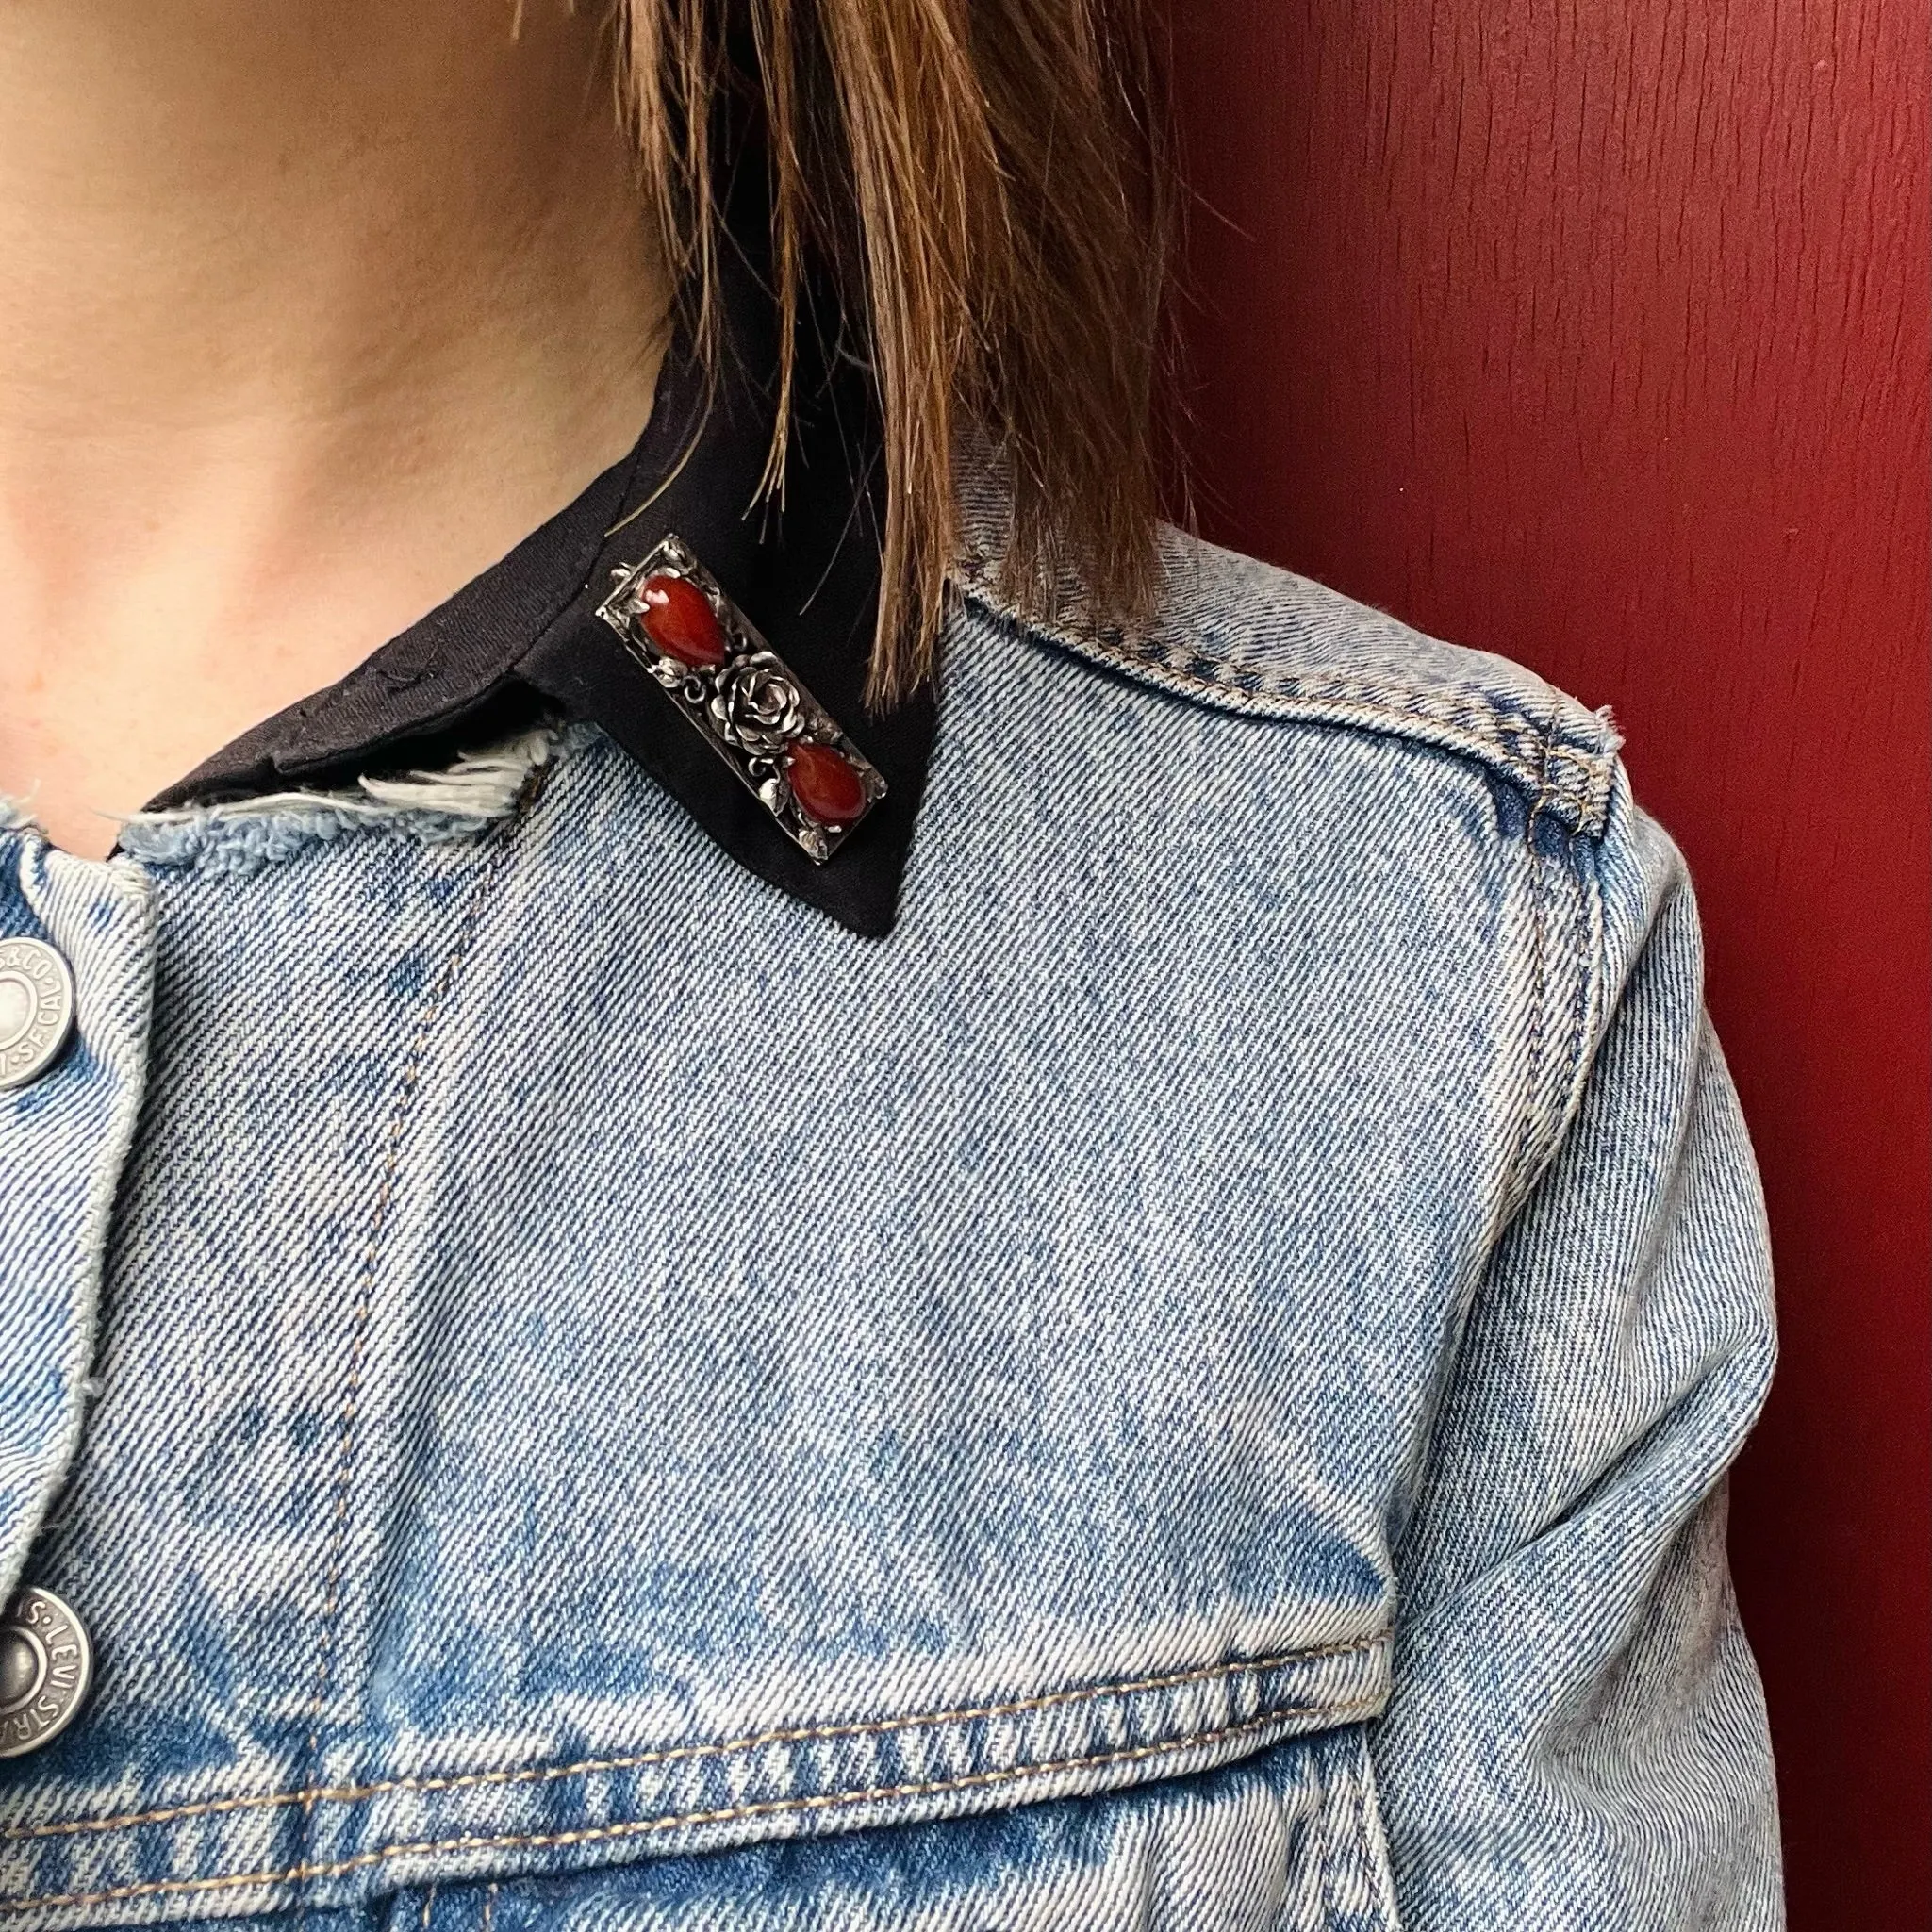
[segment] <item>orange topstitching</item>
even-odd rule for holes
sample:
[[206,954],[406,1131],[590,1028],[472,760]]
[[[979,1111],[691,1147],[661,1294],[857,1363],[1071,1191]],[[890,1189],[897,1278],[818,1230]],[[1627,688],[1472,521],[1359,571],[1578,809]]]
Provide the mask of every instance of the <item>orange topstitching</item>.
[[878,1720],[771,1729],[718,1742],[670,1747],[563,1764],[440,1775],[405,1776],[334,1787],[320,1786],[191,1802],[169,1808],[0,1828],[0,1842],[107,1831],[240,1810],[327,1802],[350,1803],[397,1791],[440,1791],[537,1782],[745,1752],[768,1745],[887,1734],[919,1727],[1015,1716],[1072,1704],[1165,1690],[1215,1678],[1259,1674],[1377,1649],[1388,1641],[1385,1633],[1374,1637],[1258,1659],[1198,1667],[1169,1675],[1038,1694],[1028,1698]]
[[134,1897],[289,1883],[339,1875],[398,1858],[471,1850],[554,1848],[768,1815],[830,1809],[989,1786],[1059,1773],[1139,1761],[1257,1734],[1299,1715],[1317,1715],[1337,1719],[1372,1711],[1382,1704],[1380,1694],[1308,1711],[1280,1711],[1238,1725],[1202,1731],[1163,1742],[930,1781],[762,1802],[553,1833],[482,1835],[395,1843],[335,1862],[205,1878],[152,1880],[92,1891],[42,1895],[0,1903],[0,1912],[17,1912],[37,1907],[93,1906]]

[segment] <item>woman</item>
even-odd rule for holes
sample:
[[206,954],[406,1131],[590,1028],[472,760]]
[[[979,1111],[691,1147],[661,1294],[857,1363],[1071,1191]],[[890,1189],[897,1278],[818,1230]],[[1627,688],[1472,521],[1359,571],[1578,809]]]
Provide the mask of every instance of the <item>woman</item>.
[[1722,1478],[1761,1400],[1774,1354],[1762,1214],[1739,1113],[1701,1012],[1697,925],[1677,855],[1632,804],[1609,724],[1511,665],[1431,641],[1318,586],[1155,529],[1148,425],[1163,192],[1137,40],[1073,0],[635,0],[619,18],[525,2],[12,0],[0,40],[2,784],[15,799],[0,867],[0,1524],[11,1605],[0,1659],[0,1901],[19,1924],[886,1928],[1769,1925],[1778,1919],[1774,1801],[1759,1691],[1725,1578]]

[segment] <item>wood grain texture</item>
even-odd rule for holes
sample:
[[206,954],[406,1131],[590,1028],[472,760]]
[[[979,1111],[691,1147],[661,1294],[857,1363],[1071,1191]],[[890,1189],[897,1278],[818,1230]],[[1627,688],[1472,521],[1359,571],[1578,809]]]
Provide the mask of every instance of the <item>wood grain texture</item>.
[[1516,656],[1620,718],[1640,793],[1688,851],[1707,924],[1710,999],[1760,1150],[1779,1268],[1785,1357],[1769,1412],[1734,1483],[1733,1554],[1747,1623],[1765,1672],[1778,1747],[1795,1932],[1919,1927],[1932,1920],[1932,1554],[1927,1542],[1928,1324],[1927,795],[1928,341],[1927,22],[1921,0],[1637,1],[1616,8],[1512,0],[1183,0],[1172,9],[1182,135],[1190,178],[1188,439],[1204,533],[1313,573],[1440,634]]

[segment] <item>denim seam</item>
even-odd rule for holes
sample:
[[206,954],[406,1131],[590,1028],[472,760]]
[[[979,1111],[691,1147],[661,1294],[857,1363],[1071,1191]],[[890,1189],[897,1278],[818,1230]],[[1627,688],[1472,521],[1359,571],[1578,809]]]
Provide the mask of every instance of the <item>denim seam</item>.
[[1574,830],[1599,836],[1607,823],[1615,752],[1608,742],[1582,745],[1560,735],[1554,723],[1505,707],[1477,689],[1466,690],[1453,702],[1412,685],[1393,694],[1361,679],[1263,670],[1230,649],[1227,658],[1211,657],[1201,647],[1210,640],[1170,643],[1155,637],[1090,635],[1027,618],[966,574],[958,579],[963,594],[984,612],[1033,639],[1045,639],[1080,657],[1242,714],[1346,724],[1412,735],[1416,725],[1430,727],[1458,751],[1496,765]]
[[1596,1046],[1602,1035],[1607,1009],[1610,967],[1601,868],[1593,862],[1581,869],[1577,888],[1582,915],[1577,943],[1577,983],[1573,1001],[1573,1047],[1568,1085],[1561,1100],[1558,1136],[1580,1109]]
[[1367,1864],[1376,1905],[1387,1932],[1401,1932],[1399,1905],[1394,1894],[1393,1874],[1380,1810],[1379,1796],[1373,1778],[1373,1764],[1364,1752],[1364,1761],[1357,1766],[1351,1776],[1363,1857]]
[[[1528,866],[1531,910],[1531,1031],[1523,1118],[1504,1197],[1512,1212],[1522,1204],[1556,1149],[1574,1107],[1585,1061],[1595,970],[1588,939],[1590,893],[1566,862],[1540,852],[1536,844],[1541,805],[1532,807],[1526,819],[1523,847]],[[1562,1026],[1554,1009],[1559,968],[1564,973]],[[1551,901],[1560,897],[1567,901],[1560,912]]]
[[[325,1574],[324,1599],[305,1758],[312,1784],[335,1662],[343,1566],[355,1474],[363,1375],[376,1274],[401,1165],[401,1156],[430,1042],[480,926],[484,907],[514,845],[504,836],[490,853],[472,889],[455,935],[433,983],[411,1040],[385,1131],[383,1161],[357,1279],[349,1368],[339,1421],[338,1456],[333,1483],[333,1514]],[[527,783],[520,795],[518,810],[525,810],[540,787]],[[313,1799],[303,1801],[305,1821],[312,1818]]]
[[551,1833],[470,1834],[449,1839],[397,1842],[340,1860],[266,1872],[223,1874],[207,1878],[154,1880],[86,1892],[40,1895],[0,1903],[0,1911],[90,1906],[130,1898],[293,1883],[338,1876],[400,1858],[465,1851],[559,1848],[757,1817],[822,1811],[993,1786],[1065,1772],[1138,1762],[1262,1733],[1287,1720],[1305,1717],[1346,1718],[1380,1708],[1380,1693],[1337,1705],[1296,1707],[1156,1743],[970,1774],[955,1777],[774,1800]]
[[1324,1772],[1318,1772],[1315,1785],[1316,1834],[1316,1854],[1324,1917],[1331,1924],[1337,1922],[1339,1915],[1334,1882],[1334,1865],[1332,1842],[1332,1821],[1333,1796],[1331,1780]]
[[1509,1178],[1509,1198],[1519,1203],[1527,1188],[1532,1149],[1539,1138],[1547,1029],[1545,1017],[1549,983],[1547,896],[1544,867],[1536,847],[1540,805],[1533,805],[1525,820],[1524,848],[1528,866],[1531,910],[1530,1032],[1522,1117]]
[[743,1753],[773,1745],[885,1735],[909,1729],[997,1719],[1202,1683],[1219,1677],[1260,1675],[1305,1664],[1374,1651],[1389,1643],[1389,1632],[1370,1638],[1252,1660],[1199,1667],[1184,1672],[1041,1694],[1024,1699],[913,1714],[897,1718],[775,1729],[712,1743],[680,1746],[555,1765],[440,1775],[414,1776],[201,1801],[147,1811],[0,1829],[0,1843],[124,1829],[250,1808],[268,1808],[323,1802],[351,1803],[394,1792],[436,1792],[547,1781]]
[[1544,1131],[1534,1180],[1554,1158],[1580,1102],[1588,1073],[1596,1016],[1600,1013],[1601,963],[1595,944],[1597,901],[1593,872],[1586,866],[1562,865],[1555,883],[1562,898],[1563,945],[1560,960],[1566,978],[1561,991],[1560,1032],[1553,1037],[1550,1074],[1543,1095]]

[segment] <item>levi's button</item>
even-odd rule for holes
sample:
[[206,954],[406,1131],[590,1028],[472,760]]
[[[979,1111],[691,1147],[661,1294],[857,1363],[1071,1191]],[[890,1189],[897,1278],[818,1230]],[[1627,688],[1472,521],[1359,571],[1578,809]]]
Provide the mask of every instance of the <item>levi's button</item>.
[[74,979],[60,952],[41,941],[25,936],[0,940],[0,1091],[29,1085],[58,1061],[71,1038],[74,1015]]
[[71,1722],[84,1699],[91,1682],[92,1660],[90,1639],[78,1619],[59,1596],[33,1585],[19,1590],[0,1624],[0,1759],[26,1755],[47,1742]]

